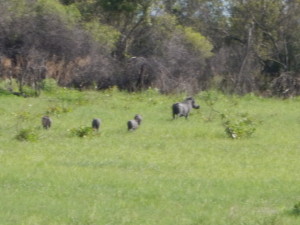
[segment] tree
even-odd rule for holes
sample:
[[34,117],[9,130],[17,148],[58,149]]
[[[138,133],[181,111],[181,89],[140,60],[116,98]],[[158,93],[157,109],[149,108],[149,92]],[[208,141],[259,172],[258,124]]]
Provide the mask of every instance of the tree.
[[[141,27],[136,30],[136,34],[128,51],[131,54],[138,57],[129,61],[129,65],[125,70],[125,79],[124,84],[134,90],[147,88],[150,86],[154,86],[158,88],[163,92],[185,91],[193,93],[200,89],[204,89],[206,77],[205,74],[206,59],[212,56],[212,45],[202,34],[189,27],[185,27],[178,25],[175,17],[169,14],[165,13],[160,15],[155,15],[148,26]],[[138,81],[144,81],[142,83]]]
[[[4,13],[0,16],[0,54],[12,60],[12,67],[10,75],[18,81],[19,87],[19,91],[23,92],[23,85],[29,85],[33,87],[38,94],[39,82],[46,77],[52,77],[58,80],[60,84],[67,85],[82,84],[82,80],[86,79],[88,84],[98,81],[116,68],[111,66],[112,60],[110,56],[111,42],[96,40],[97,32],[85,26],[81,25],[81,16],[79,11],[73,5],[65,6],[54,0],[41,0],[33,1],[29,0],[15,1],[2,0],[5,4],[1,5]],[[91,72],[96,68],[102,67],[97,72]],[[104,33],[102,34],[103,40],[107,40]],[[111,33],[106,36],[113,37]],[[77,83],[79,76],[81,81]]]
[[237,40],[245,49],[244,60],[240,65],[240,75],[245,74],[249,76],[249,72],[244,70],[244,63],[249,59],[248,55],[252,53],[252,61],[254,60],[261,65],[259,73],[261,74],[259,78],[260,80],[264,80],[267,82],[263,82],[263,87],[267,87],[271,80],[279,76],[282,72],[297,69],[293,68],[294,50],[300,43],[294,35],[299,33],[299,5],[299,1],[282,1],[278,0],[250,1],[242,1],[234,0],[230,2],[231,6],[230,23],[231,26],[230,33],[231,40]]

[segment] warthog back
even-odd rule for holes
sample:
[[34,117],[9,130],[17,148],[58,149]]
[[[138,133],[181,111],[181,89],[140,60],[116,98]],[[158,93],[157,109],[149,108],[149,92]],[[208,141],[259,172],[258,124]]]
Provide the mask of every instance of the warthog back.
[[127,125],[128,131],[137,129],[138,127],[139,126],[137,121],[135,120],[129,120],[127,123]]

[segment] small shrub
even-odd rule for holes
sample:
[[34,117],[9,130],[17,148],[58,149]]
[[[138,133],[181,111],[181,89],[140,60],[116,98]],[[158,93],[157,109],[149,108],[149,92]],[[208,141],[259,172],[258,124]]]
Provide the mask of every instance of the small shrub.
[[208,58],[212,56],[212,52],[213,46],[209,40],[204,36],[200,33],[194,30],[193,28],[189,27],[184,27],[183,30],[186,41],[191,45],[192,45],[193,49],[201,53],[204,57],[204,58]]
[[[0,80],[0,95],[11,95],[12,93],[12,92],[16,91],[17,93],[18,88],[18,84],[15,79],[2,79],[4,80]],[[0,75],[1,77],[1,73]]]
[[226,115],[222,114],[222,119],[224,120],[223,124],[225,128],[225,132],[230,138],[235,139],[241,138],[244,137],[249,137],[254,133],[256,129],[254,120],[250,118],[249,118],[247,114],[240,114],[233,118],[229,118]]
[[92,127],[80,126],[82,127],[76,128],[71,129],[71,133],[73,136],[84,137],[91,136],[93,134],[93,130]]
[[206,103],[208,107],[213,108],[217,101],[218,101],[218,97],[219,97],[217,92],[213,91],[205,91],[200,94],[200,99]]
[[0,95],[11,95],[11,92],[0,87]]
[[209,115],[204,119],[207,121],[212,121],[215,115],[220,113],[219,111],[215,109],[215,104],[217,103],[218,99],[218,93],[213,91],[206,91],[202,93],[201,92],[200,98],[203,102],[204,101],[207,106],[210,110],[209,111]]
[[295,215],[300,215],[300,202],[299,202],[295,204],[292,210],[292,213]]
[[23,86],[22,95],[25,97],[35,97],[39,96],[39,92],[36,90],[28,86]]
[[53,79],[49,78],[50,79],[44,79],[42,82],[42,89],[47,92],[51,92],[49,93],[56,91],[58,88],[57,81]]
[[16,136],[16,139],[20,141],[29,141],[33,142],[38,140],[38,136],[37,132],[33,129],[29,128],[24,128],[23,130],[22,128]]
[[48,108],[45,113],[47,115],[58,115],[63,113],[67,113],[72,111],[72,109],[68,107],[55,106],[52,106],[48,107]]

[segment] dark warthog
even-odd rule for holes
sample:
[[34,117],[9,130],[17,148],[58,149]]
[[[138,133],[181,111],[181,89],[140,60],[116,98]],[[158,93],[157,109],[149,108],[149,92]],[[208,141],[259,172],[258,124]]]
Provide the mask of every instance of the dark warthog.
[[92,128],[95,130],[99,131],[99,129],[101,125],[101,120],[98,118],[94,118],[92,121]]
[[173,119],[177,118],[176,117],[176,116],[180,117],[184,116],[187,119],[192,108],[199,109],[200,107],[200,106],[196,104],[194,98],[192,97],[188,97],[182,102],[178,102],[172,105],[172,111]]
[[138,128],[142,121],[142,116],[138,114],[136,114],[133,120],[129,120],[127,123],[127,125],[128,131],[137,129]]
[[42,125],[44,129],[49,129],[51,127],[52,123],[52,120],[48,117],[50,116],[43,116],[42,119]]

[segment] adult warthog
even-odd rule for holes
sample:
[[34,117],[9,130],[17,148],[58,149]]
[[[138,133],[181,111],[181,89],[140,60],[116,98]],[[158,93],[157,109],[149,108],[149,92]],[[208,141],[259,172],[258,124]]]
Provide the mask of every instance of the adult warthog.
[[180,117],[184,116],[187,119],[192,108],[197,109],[201,108],[200,107],[200,105],[197,105],[193,97],[188,97],[182,102],[178,102],[172,105],[172,111],[173,119],[174,119],[177,117],[175,116]]
[[128,131],[137,129],[140,125],[142,121],[142,116],[138,114],[135,115],[133,120],[129,120],[127,123],[127,125]]
[[99,131],[99,129],[101,125],[101,120],[98,118],[94,118],[92,121],[92,128],[95,130]]
[[51,127],[52,123],[52,121],[50,117],[48,116],[43,116],[41,121],[42,123],[43,128],[45,129],[49,129]]

